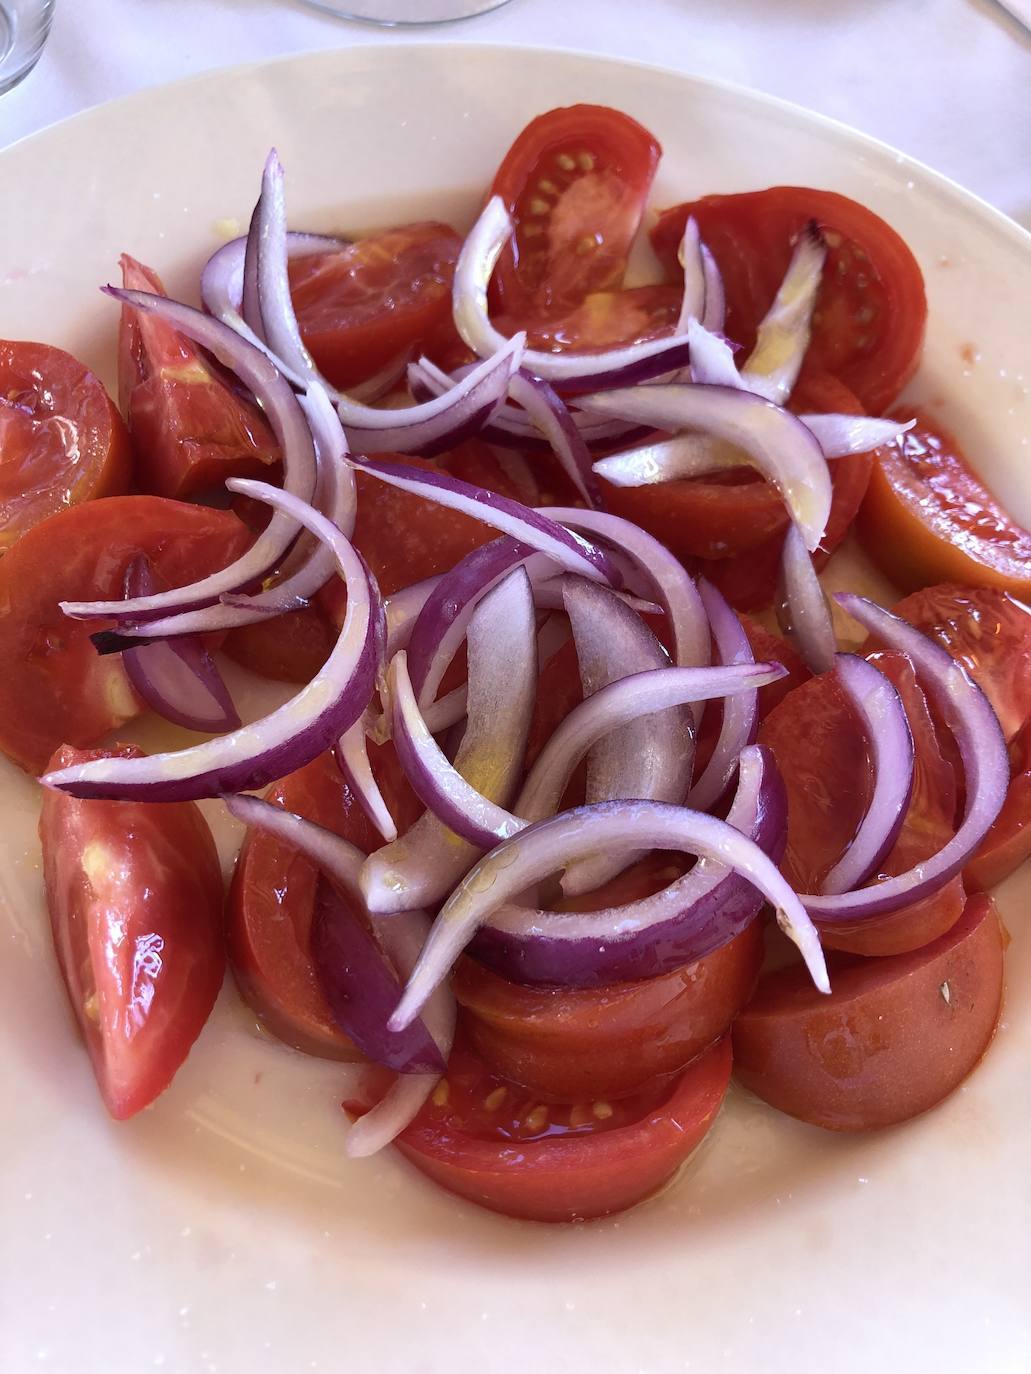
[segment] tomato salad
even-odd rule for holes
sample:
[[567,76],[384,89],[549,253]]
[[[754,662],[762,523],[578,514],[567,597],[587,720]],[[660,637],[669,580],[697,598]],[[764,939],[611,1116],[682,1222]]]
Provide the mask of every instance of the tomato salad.
[[[357,1157],[391,1145],[442,1188],[511,1216],[554,1221],[604,1216],[663,1188],[714,1124],[732,1075],[773,1107],[827,1130],[870,1131],[932,1109],[974,1068],[992,1038],[1001,1006],[1006,937],[989,890],[1031,854],[1031,537],[995,502],[948,433],[898,400],[919,364],[927,311],[920,268],[901,237],[872,211],[836,193],[796,186],[703,198],[662,211],[650,229],[662,280],[625,284],[661,149],[649,132],[617,110],[579,105],[535,118],[504,157],[470,233],[422,221],[353,240],[288,230],[282,168],[270,154],[248,234],[214,253],[199,282],[203,309],[169,299],[154,268],[122,256],[119,413],[95,375],[45,343],[0,342],[0,750],[43,783],[42,857],[57,960],[108,1111],[123,1119],[153,1102],[188,1055],[229,969],[266,1029],[299,1052],[366,1065],[341,1117],[342,1149]],[[907,594],[892,607],[849,592],[829,603],[817,573],[849,538]],[[219,655],[294,685],[272,713],[242,725]],[[199,798],[218,798],[247,827],[227,899]],[[112,739],[145,710],[179,726],[178,748],[151,755]]]

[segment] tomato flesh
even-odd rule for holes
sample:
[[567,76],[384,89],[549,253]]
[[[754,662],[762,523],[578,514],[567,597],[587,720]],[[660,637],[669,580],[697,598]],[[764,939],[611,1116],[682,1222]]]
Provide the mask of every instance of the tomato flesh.
[[777,187],[745,194],[708,196],[663,212],[652,231],[652,241],[671,282],[679,281],[682,274],[675,257],[687,218],[693,216],[720,269],[726,296],[726,333],[748,352],[754,345],[757,328],[779,289],[799,235],[814,221],[823,233],[828,251],[814,312],[804,372],[829,372],[850,389],[870,413],[880,414],[894,401],[915,372],[921,354],[927,310],[922,273],[908,246],[888,224],[867,208],[837,193],[798,187]]
[[346,389],[371,378],[407,352],[417,352],[451,314],[451,282],[462,240],[458,234],[445,223],[427,222],[402,226],[360,239],[337,251],[293,259],[289,268],[292,297],[303,339],[322,374],[335,385]]
[[[269,468],[280,461],[279,449],[259,406],[239,395],[195,343],[158,316],[123,305],[119,337],[119,392],[132,440],[138,486],[149,493],[181,499],[219,488],[231,477],[267,477]],[[152,269],[123,254],[121,262],[125,288],[166,295],[161,279]]]
[[[486,1208],[513,1217],[552,1222],[600,1217],[634,1206],[668,1182],[708,1132],[723,1102],[731,1067],[729,1037],[725,1037],[691,1063],[673,1082],[660,1082],[619,1101],[596,1100],[568,1105],[544,1104],[531,1094],[491,1072],[460,1039],[451,1054],[447,1075],[413,1121],[394,1143],[414,1166],[444,1188]],[[366,1106],[359,1101],[343,1104],[350,1115],[360,1115]]]
[[831,1130],[854,1131],[876,1129],[905,1121],[933,1107],[951,1093],[975,1067],[991,1041],[1001,1008],[1005,935],[992,900],[982,895],[969,898],[959,921],[935,942],[918,951],[880,959],[831,962],[831,995],[816,992],[805,969],[797,965],[767,976],[735,1024],[733,1035],[736,1073],[742,1083],[770,1104],[802,1120]]
[[85,747],[138,714],[143,707],[132,691],[118,655],[98,656],[89,637],[112,622],[73,620],[62,614],[60,600],[121,599],[126,569],[139,555],[146,555],[159,582],[171,587],[183,586],[234,561],[250,543],[250,534],[234,514],[151,496],[116,496],[64,509],[33,528],[0,561],[0,656],[5,666],[0,678],[0,749],[22,768],[38,774],[61,742]]
[[1016,871],[1031,855],[1031,724],[1021,732],[1011,746],[1011,779],[1003,807],[978,850],[963,872],[963,881],[969,891],[983,891],[996,885]]
[[[926,414],[916,412],[917,426],[880,450],[856,526],[867,552],[896,584],[908,592],[934,583],[949,582],[970,587],[998,587],[1026,600],[1031,598],[1031,534],[1008,515],[971,469],[955,439]],[[914,418],[911,408],[897,418]]]
[[[222,876],[214,841],[199,808],[193,803],[150,804],[77,800],[61,792],[46,790],[39,824],[45,884],[55,950],[74,1016],[83,1036],[106,1107],[114,1119],[126,1119],[148,1105],[170,1083],[207,1019],[224,978],[225,959],[222,929]],[[53,769],[104,757],[140,757],[142,752],[131,745],[83,752],[64,745],[50,761]]]

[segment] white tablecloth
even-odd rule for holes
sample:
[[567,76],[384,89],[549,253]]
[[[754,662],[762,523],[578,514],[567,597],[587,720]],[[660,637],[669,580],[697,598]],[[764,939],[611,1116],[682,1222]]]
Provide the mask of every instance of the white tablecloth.
[[454,25],[390,30],[321,15],[296,0],[57,0],[53,34],[37,69],[14,91],[0,98],[0,147],[63,117],[125,93],[216,67],[293,52],[344,45],[412,40],[534,43],[628,57],[731,80],[788,98],[873,134],[937,168],[1031,228],[1031,40],[992,0],[515,0],[498,11]]

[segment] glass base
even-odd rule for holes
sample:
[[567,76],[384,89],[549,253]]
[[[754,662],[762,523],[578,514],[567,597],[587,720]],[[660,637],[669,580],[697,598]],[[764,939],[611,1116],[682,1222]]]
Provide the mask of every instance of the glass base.
[[410,26],[447,23],[473,17],[501,7],[509,0],[303,0],[308,6],[337,17],[386,26]]
[[39,59],[50,28],[54,0],[8,0],[0,5],[0,95],[12,88],[30,72]]

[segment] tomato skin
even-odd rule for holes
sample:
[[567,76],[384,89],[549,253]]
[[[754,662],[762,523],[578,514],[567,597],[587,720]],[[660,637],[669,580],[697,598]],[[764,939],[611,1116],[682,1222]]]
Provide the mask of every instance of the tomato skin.
[[828,372],[842,381],[872,414],[882,413],[898,396],[917,368],[922,347],[927,309],[922,275],[916,260],[900,236],[871,210],[839,194],[809,188],[776,187],[763,191],[732,195],[713,195],[663,212],[652,231],[652,242],[671,282],[681,279],[675,255],[688,217],[693,216],[722,273],[727,302],[726,333],[749,352],[753,346],[757,327],[777,293],[799,235],[812,220],[822,229],[829,250],[814,311],[812,337],[803,370]]
[[842,1131],[872,1130],[905,1121],[937,1105],[963,1081],[982,1057],[994,1033],[1002,1003],[1004,932],[991,897],[971,896],[959,921],[935,942],[911,954],[831,965],[831,995],[818,994],[801,966],[784,969],[761,981],[756,995],[736,1021],[733,1036],[736,1072],[741,1082],[773,1106],[811,1124]]
[[[132,440],[137,483],[144,491],[181,500],[218,487],[231,477],[268,477],[268,470],[281,459],[274,437],[259,407],[237,393],[196,344],[159,317],[123,306],[119,334],[119,392]],[[123,254],[121,263],[125,288],[167,295],[159,276],[150,268]]]
[[[217,851],[208,826],[195,803],[150,804],[78,800],[49,788],[45,791],[39,825],[46,891],[55,949],[71,1007],[86,1044],[105,1105],[114,1119],[125,1120],[149,1104],[170,1082],[203,1027],[221,987],[225,966],[221,916],[223,885]],[[49,762],[52,769],[104,757],[141,757],[135,746],[116,745],[111,749],[80,751],[64,745]]]
[[1013,873],[1024,862],[1031,857],[1031,724],[1028,724],[1011,746],[1011,780],[1003,807],[977,852],[963,871],[963,881],[970,892],[979,892],[995,886]]
[[62,741],[84,748],[144,709],[132,691],[118,655],[98,656],[89,637],[111,622],[70,620],[59,609],[59,600],[115,599],[123,595],[125,570],[136,556],[146,554],[158,580],[171,587],[182,586],[235,560],[250,543],[250,534],[234,514],[151,496],[115,496],[68,508],[35,526],[0,561],[0,657],[5,665],[0,677],[0,749],[23,769],[38,774]]
[[292,296],[302,336],[320,371],[336,386],[346,389],[374,376],[406,352],[418,350],[450,316],[452,275],[463,240],[451,227],[434,221],[405,225],[355,241],[339,251],[295,258],[289,268]]
[[[227,906],[227,934],[230,964],[240,991],[268,1031],[296,1049],[325,1058],[360,1061],[363,1057],[335,1023],[316,975],[309,948],[317,873],[314,865],[290,847],[259,831],[249,830],[238,855]],[[383,843],[328,753],[270,787],[265,797],[334,831],[367,852]],[[402,833],[421,813],[422,807],[405,783],[392,746],[369,746],[375,775]]]
[[[896,584],[908,592],[943,581],[966,587],[1000,587],[1025,600],[1031,599],[1031,532],[1018,525],[997,502],[969,466],[956,440],[929,415],[916,411],[917,427],[880,450],[856,526],[867,552]],[[914,411],[909,407],[896,418],[913,419]]]
[[68,353],[46,344],[0,340],[0,555],[13,545],[26,531],[50,515],[70,505],[126,491],[131,478],[131,456],[128,433],[118,411],[100,380]]
[[515,238],[502,252],[492,280],[491,297],[495,312],[536,318],[573,309],[590,293],[619,287],[662,150],[648,130],[623,113],[603,106],[582,104],[548,111],[530,122],[518,136],[501,163],[488,194],[500,196],[515,219]]
[[548,1099],[567,1102],[623,1097],[644,1087],[650,1080],[678,1072],[726,1031],[753,991],[763,955],[761,923],[754,922],[725,946],[692,965],[644,982],[615,984],[595,989],[531,988],[507,981],[467,958],[457,969],[453,985],[473,1047],[494,1071]]
[[[537,1221],[560,1222],[604,1216],[634,1206],[669,1181],[710,1129],[724,1098],[731,1067],[730,1037],[725,1037],[691,1063],[672,1084],[661,1084],[627,1103],[580,1104],[561,1113],[565,1121],[582,1120],[583,1124],[560,1132],[550,1123],[534,1136],[519,1130],[498,1130],[483,1105],[500,1086],[517,1098],[520,1090],[489,1073],[475,1055],[459,1042],[450,1058],[445,1102],[430,1100],[395,1142],[401,1153],[424,1174],[449,1191],[503,1215]],[[361,1114],[362,1105],[344,1103],[351,1115]]]

